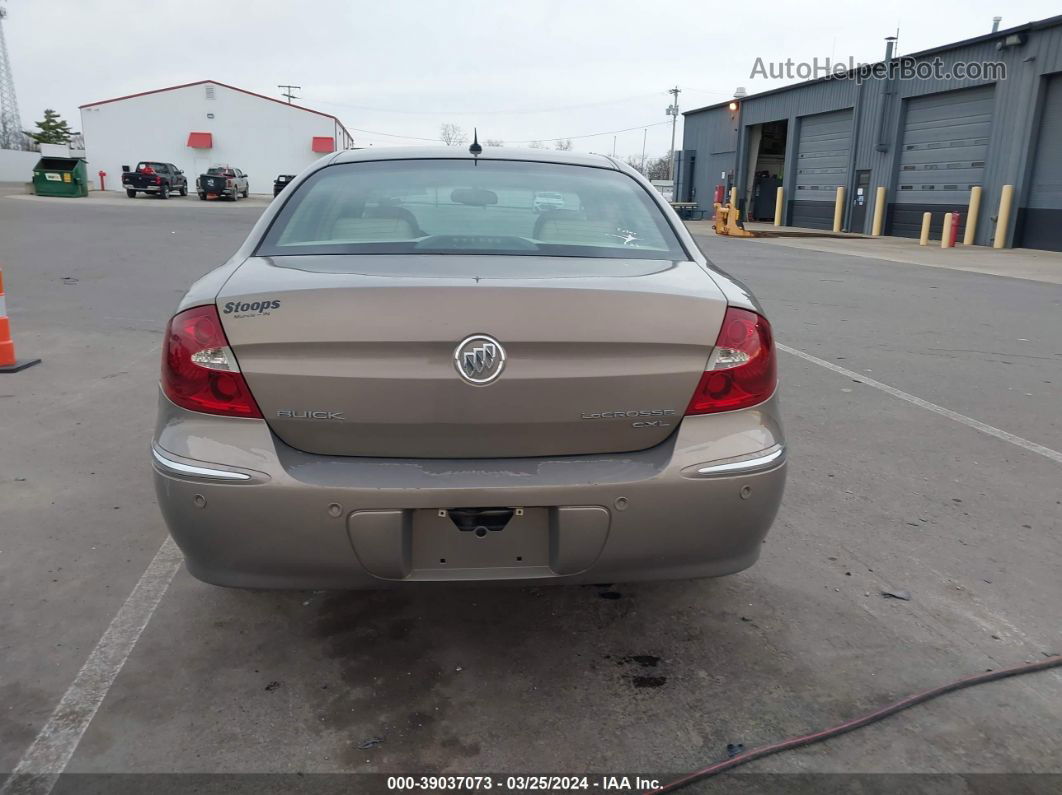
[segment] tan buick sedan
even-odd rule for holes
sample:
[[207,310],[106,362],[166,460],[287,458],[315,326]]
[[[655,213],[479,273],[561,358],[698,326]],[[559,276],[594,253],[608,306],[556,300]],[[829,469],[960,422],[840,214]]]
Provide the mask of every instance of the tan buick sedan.
[[342,152],[321,161],[296,178],[264,214],[233,258],[194,284],[169,323],[164,345],[159,416],[151,453],[161,511],[194,576],[219,585],[260,588],[370,588],[408,582],[469,580],[591,583],[726,575],[754,563],[783,495],[786,465],[771,328],[746,288],[710,265],[659,192],[631,168],[606,156],[504,149],[471,151],[399,149]]

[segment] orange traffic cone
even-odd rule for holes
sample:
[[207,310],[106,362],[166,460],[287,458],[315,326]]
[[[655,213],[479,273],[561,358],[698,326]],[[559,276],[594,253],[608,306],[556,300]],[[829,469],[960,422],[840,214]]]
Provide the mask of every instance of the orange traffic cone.
[[14,345],[11,336],[9,322],[6,312],[6,307],[3,283],[3,273],[0,269],[0,373],[14,373],[40,363],[41,359],[32,359],[16,360]]

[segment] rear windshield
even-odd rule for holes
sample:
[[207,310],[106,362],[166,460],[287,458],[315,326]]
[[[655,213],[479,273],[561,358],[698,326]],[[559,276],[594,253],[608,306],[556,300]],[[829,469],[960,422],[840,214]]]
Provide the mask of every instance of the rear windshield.
[[665,216],[638,182],[621,172],[603,168],[518,161],[424,159],[341,164],[319,170],[297,188],[271,226],[256,253],[261,256],[329,254],[486,254],[658,259],[674,260],[687,259]]
[[160,163],[156,162],[142,162],[138,164],[136,171],[144,171],[149,168],[157,171],[161,170],[165,170],[165,164]]
[[232,169],[217,167],[212,167],[207,169],[206,175],[221,176],[234,176],[234,173]]

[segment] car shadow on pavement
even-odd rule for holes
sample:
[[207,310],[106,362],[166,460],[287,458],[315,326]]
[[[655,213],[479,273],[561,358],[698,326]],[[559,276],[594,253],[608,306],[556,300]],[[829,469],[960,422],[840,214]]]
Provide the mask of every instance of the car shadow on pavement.
[[[621,765],[628,742],[643,748],[633,758],[671,759],[676,738],[665,732],[642,737],[632,722],[646,720],[675,727],[677,714],[692,701],[731,707],[727,722],[753,719],[738,692],[783,677],[786,655],[766,652],[772,643],[753,617],[733,612],[747,586],[731,577],[728,582],[712,580],[597,586],[502,587],[441,585],[395,591],[275,594],[227,592],[237,601],[275,600],[289,621],[290,637],[277,643],[297,643],[311,663],[285,682],[280,675],[266,686],[294,688],[296,701],[315,704],[316,730],[339,744],[340,769],[443,770],[587,769],[588,760],[599,759],[604,767]],[[705,739],[683,727],[678,736],[698,748]],[[529,754],[525,746],[550,735],[555,740]],[[619,744],[606,751],[601,744],[602,732]]]

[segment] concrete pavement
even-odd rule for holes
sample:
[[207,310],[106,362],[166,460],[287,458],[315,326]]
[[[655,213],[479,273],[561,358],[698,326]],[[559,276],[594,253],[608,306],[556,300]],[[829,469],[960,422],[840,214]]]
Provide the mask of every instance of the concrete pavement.
[[[940,249],[939,240],[932,241],[926,246],[920,246],[917,240],[898,237],[870,237],[859,235],[817,233],[813,230],[799,230],[788,227],[776,227],[766,224],[747,224],[749,230],[762,230],[771,235],[780,228],[786,236],[746,239],[742,241],[761,245],[765,244],[867,259],[1025,279],[1062,285],[1062,253],[1029,249],[997,249],[981,246],[958,246],[948,249]],[[710,221],[686,222],[691,231],[702,238],[715,237]]]
[[122,192],[110,191],[93,191],[86,197],[75,198],[38,196],[11,189],[3,192],[10,198],[37,204],[47,204],[68,203],[72,201],[91,202],[91,206],[128,206],[129,202],[135,201],[153,209],[160,209],[166,207],[194,207],[204,204],[232,207],[255,207],[260,211],[274,199],[271,194],[251,194],[246,199],[241,198],[236,202],[223,199],[203,201],[198,198],[193,186],[189,195],[184,197],[172,193],[167,200],[161,200],[155,195],[139,194],[132,200]]
[[[179,571],[78,744],[67,769],[73,774],[597,771],[676,773],[725,756],[727,743],[756,745],[830,725],[906,694],[968,674],[1062,651],[1058,614],[1062,480],[1058,463],[784,351],[779,362],[792,465],[784,506],[756,567],[724,580],[587,588],[432,588],[380,593],[265,593],[213,589]],[[259,213],[254,206],[173,202],[32,201],[0,197],[0,254],[19,354],[44,357],[44,365],[0,380],[0,745],[0,772],[12,769],[36,737],[166,537],[152,494],[147,448],[152,426],[161,328],[186,285],[232,252]],[[769,311],[780,343],[1056,450],[1062,450],[1059,389],[1062,379],[1062,287],[1041,283],[714,236],[701,240],[710,256],[751,286]],[[1051,671],[949,696],[857,733],[750,765],[748,772],[782,779],[740,778],[747,791],[799,784],[798,774],[1062,773],[1062,674]],[[907,791],[930,791],[940,779],[903,778]],[[69,778],[56,791],[83,791],[95,778]],[[811,780],[815,790],[855,782],[835,776]],[[882,590],[909,590],[911,601],[883,598]],[[361,779],[341,779],[349,792]]]

